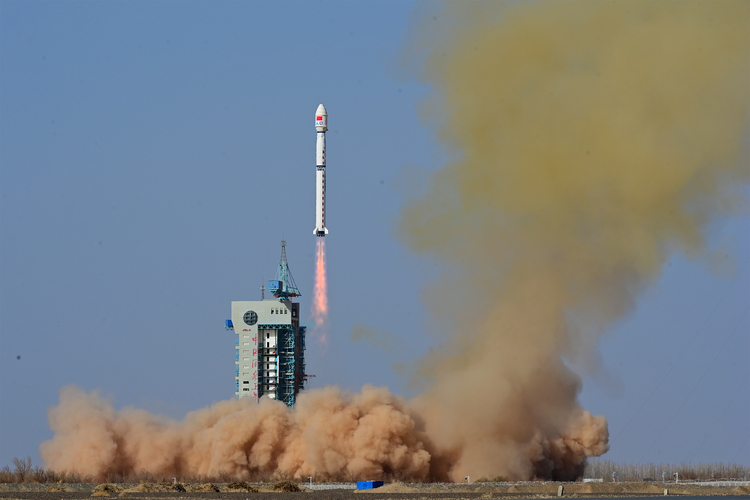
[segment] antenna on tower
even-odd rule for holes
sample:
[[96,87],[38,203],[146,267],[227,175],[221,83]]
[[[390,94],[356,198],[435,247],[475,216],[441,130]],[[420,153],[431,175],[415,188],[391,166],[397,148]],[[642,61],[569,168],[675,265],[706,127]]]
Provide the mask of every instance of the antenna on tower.
[[268,281],[268,290],[272,293],[274,297],[281,299],[287,299],[290,297],[295,297],[302,296],[294,281],[288,265],[285,247],[286,247],[286,240],[281,240],[281,256],[277,272],[276,280]]
[[261,301],[265,300],[265,293],[266,287],[263,285],[262,284],[260,288],[261,290]]

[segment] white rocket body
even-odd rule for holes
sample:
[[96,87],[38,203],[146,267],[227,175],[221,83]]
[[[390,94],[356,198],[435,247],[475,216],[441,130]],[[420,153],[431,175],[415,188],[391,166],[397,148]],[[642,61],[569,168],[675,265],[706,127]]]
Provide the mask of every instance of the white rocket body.
[[315,126],[317,131],[316,154],[316,225],[313,234],[319,237],[324,237],[329,233],[325,223],[326,201],[325,197],[326,189],[326,145],[325,134],[328,129],[327,124],[327,111],[323,104],[320,104],[316,111],[316,119]]

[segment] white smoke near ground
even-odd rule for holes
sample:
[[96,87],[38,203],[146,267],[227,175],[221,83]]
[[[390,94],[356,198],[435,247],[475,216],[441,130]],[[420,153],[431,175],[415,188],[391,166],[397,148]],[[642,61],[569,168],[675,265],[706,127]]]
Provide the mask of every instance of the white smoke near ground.
[[116,411],[110,403],[95,393],[88,394],[72,385],[61,389],[60,404],[50,410],[49,420],[56,437],[40,446],[45,464],[56,470],[78,471],[102,480],[114,475],[127,476],[143,470],[158,477],[214,477],[226,475],[240,479],[251,479],[263,474],[285,477],[341,478],[389,476],[425,480],[429,477],[430,455],[424,448],[404,400],[391,394],[385,389],[365,386],[359,394],[347,395],[332,387],[302,393],[293,412],[280,402],[264,398],[257,404],[246,399],[223,401],[206,408],[188,413],[180,422],[133,408]]
[[[502,475],[512,479],[573,479],[581,475],[586,458],[603,454],[609,445],[606,420],[579,407],[580,379],[573,368],[591,366],[598,337],[632,309],[636,295],[655,280],[669,255],[678,250],[695,257],[703,251],[705,225],[746,202],[736,187],[748,183],[748,120],[750,77],[750,3],[743,1],[664,1],[658,2],[494,2],[448,3],[444,10],[417,26],[414,41],[421,76],[436,92],[423,107],[426,117],[437,117],[437,133],[453,161],[431,178],[428,193],[406,206],[398,232],[412,250],[442,262],[450,271],[450,282],[439,282],[425,300],[432,313],[450,330],[449,340],[420,362],[420,373],[429,389],[408,403],[385,390],[368,386],[355,395],[328,388],[301,393],[294,411],[275,401],[227,401],[190,413],[180,422],[132,409],[117,411],[103,398],[68,387],[48,415],[55,436],[41,445],[42,458],[49,469],[82,471],[98,478],[144,470],[167,477],[225,473],[242,480],[260,474],[299,478],[395,478],[419,481]],[[436,19],[448,19],[437,32],[432,23]]]

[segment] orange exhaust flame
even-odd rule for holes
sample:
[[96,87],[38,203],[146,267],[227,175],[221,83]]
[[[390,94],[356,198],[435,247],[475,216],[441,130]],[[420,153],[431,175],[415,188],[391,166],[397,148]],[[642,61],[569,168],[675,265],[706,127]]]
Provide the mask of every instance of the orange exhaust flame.
[[325,238],[317,238],[316,266],[314,292],[314,298],[312,306],[312,313],[316,326],[316,330],[319,339],[322,343],[326,344],[326,335],[325,328],[327,324],[328,316],[327,282],[326,273],[325,244]]

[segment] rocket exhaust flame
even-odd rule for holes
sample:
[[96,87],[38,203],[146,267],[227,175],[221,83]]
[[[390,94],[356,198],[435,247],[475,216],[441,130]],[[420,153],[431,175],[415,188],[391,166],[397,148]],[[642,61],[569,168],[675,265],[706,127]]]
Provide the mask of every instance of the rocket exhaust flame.
[[316,332],[318,333],[320,341],[326,343],[326,337],[325,328],[327,324],[328,312],[327,282],[326,271],[325,238],[316,238],[317,243],[315,273],[314,294],[312,308],[312,313],[316,326]]
[[[597,338],[633,309],[637,294],[655,281],[673,251],[697,255],[705,248],[705,227],[746,202],[736,188],[750,181],[747,164],[750,64],[747,1],[563,2],[541,1],[446,3],[447,12],[426,20],[418,34],[438,39],[414,38],[414,49],[430,51],[419,70],[438,93],[422,109],[430,116],[445,117],[437,128],[452,161],[430,179],[428,194],[412,202],[401,216],[399,232],[412,249],[460,270],[447,286],[432,286],[426,303],[452,336],[422,360],[420,368],[430,389],[409,403],[385,390],[366,386],[357,394],[344,394],[332,387],[302,392],[293,411],[278,401],[227,400],[189,414],[180,423],[131,408],[117,411],[103,398],[68,387],[62,389],[59,404],[48,411],[54,437],[40,447],[47,468],[82,472],[103,479],[110,474],[126,475],[143,469],[159,477],[227,474],[242,480],[261,476],[458,481],[470,476],[572,480],[581,476],[587,457],[602,455],[608,448],[607,422],[580,407],[581,371],[595,368]],[[324,242],[325,222],[321,204],[313,313],[318,326],[325,325],[328,312]]]

